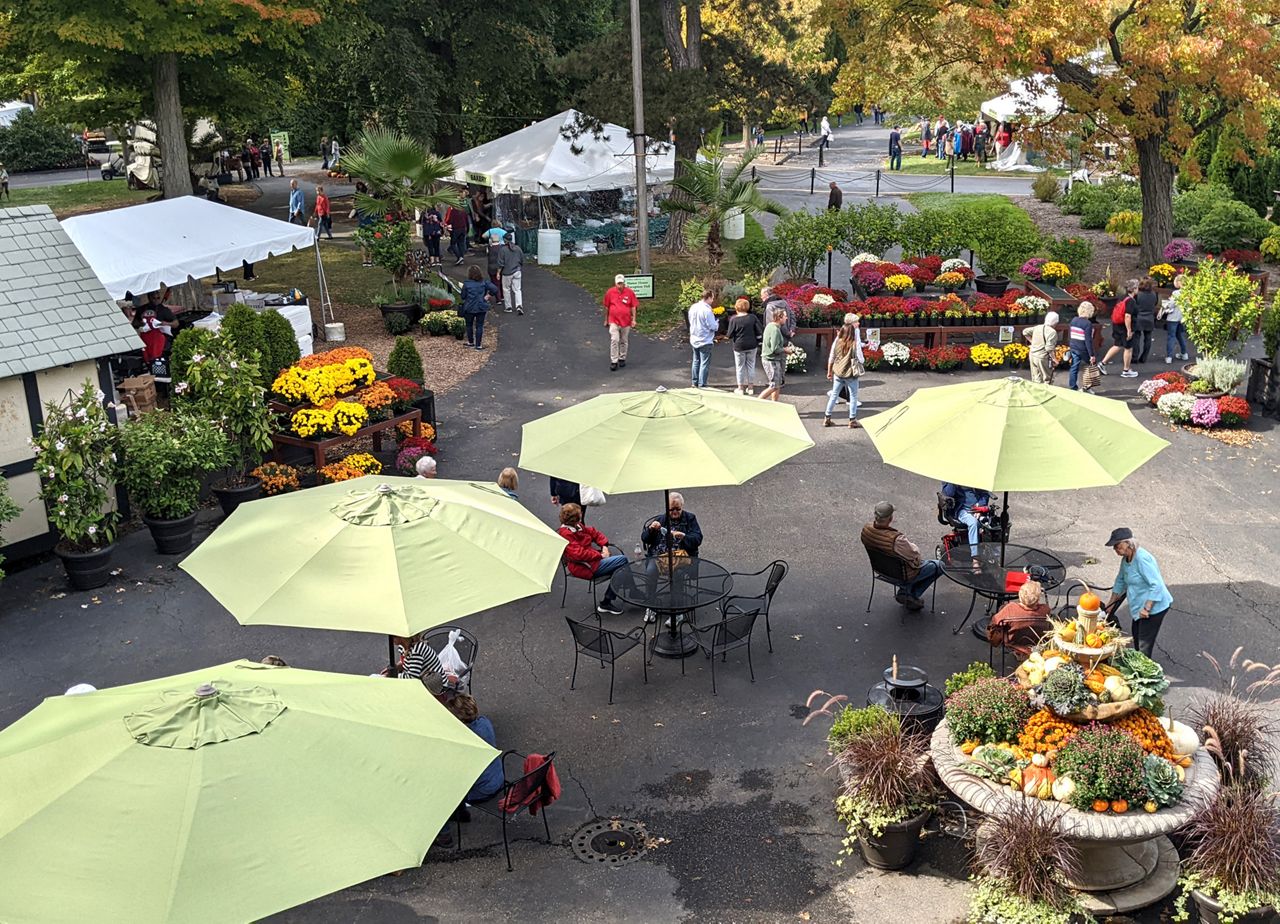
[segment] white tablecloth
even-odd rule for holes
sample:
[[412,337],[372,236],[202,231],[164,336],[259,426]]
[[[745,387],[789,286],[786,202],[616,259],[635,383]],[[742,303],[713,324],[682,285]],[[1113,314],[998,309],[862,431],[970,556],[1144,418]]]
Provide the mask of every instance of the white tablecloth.
[[293,330],[303,356],[309,355],[313,352],[312,325],[309,302],[291,305],[277,306],[264,305],[264,301],[274,296],[241,290],[235,293],[218,293],[219,310],[198,321],[194,322],[193,326],[216,332],[220,328],[223,316],[222,312],[229,304],[238,303],[247,304],[256,311],[276,310],[289,322]]

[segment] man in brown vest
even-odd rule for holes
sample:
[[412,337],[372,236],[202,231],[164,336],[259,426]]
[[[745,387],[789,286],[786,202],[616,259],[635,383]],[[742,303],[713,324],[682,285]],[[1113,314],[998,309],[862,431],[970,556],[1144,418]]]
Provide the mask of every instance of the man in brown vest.
[[918,547],[899,531],[891,526],[894,510],[893,504],[883,500],[874,507],[874,521],[864,526],[861,532],[861,540],[866,548],[901,560],[905,563],[907,582],[899,586],[894,599],[910,611],[917,611],[923,608],[922,596],[942,573],[940,563],[936,560],[923,560]]

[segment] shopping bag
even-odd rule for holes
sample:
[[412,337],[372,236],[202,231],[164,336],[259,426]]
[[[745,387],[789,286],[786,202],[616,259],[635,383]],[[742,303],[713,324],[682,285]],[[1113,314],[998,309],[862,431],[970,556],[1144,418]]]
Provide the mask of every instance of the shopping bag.
[[586,485],[581,485],[580,490],[580,498],[583,506],[590,507],[604,506],[607,502],[607,498],[603,491],[597,488]]

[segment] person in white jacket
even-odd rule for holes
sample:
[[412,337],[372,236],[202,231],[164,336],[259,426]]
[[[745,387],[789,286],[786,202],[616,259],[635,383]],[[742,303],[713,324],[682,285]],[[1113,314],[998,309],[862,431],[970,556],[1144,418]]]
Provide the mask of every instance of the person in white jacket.
[[833,426],[831,416],[842,392],[846,387],[849,392],[849,429],[857,429],[861,427],[856,419],[858,402],[857,398],[859,379],[864,370],[864,357],[859,328],[859,316],[851,312],[845,315],[844,322],[831,347],[827,365],[827,377],[832,383],[824,416],[824,427]]
[[718,323],[711,304],[713,293],[710,289],[703,291],[699,300],[688,309],[689,341],[692,350],[691,373],[691,386],[697,388],[707,387],[712,346],[718,329]]

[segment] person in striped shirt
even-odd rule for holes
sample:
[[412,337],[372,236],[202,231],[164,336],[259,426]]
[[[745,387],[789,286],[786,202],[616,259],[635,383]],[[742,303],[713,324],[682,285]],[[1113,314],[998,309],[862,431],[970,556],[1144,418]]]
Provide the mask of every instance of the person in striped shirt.
[[424,632],[411,638],[399,638],[395,639],[398,664],[398,671],[396,675],[399,679],[413,679],[420,680],[434,696],[440,696],[445,692],[446,673],[436,652],[429,643]]

